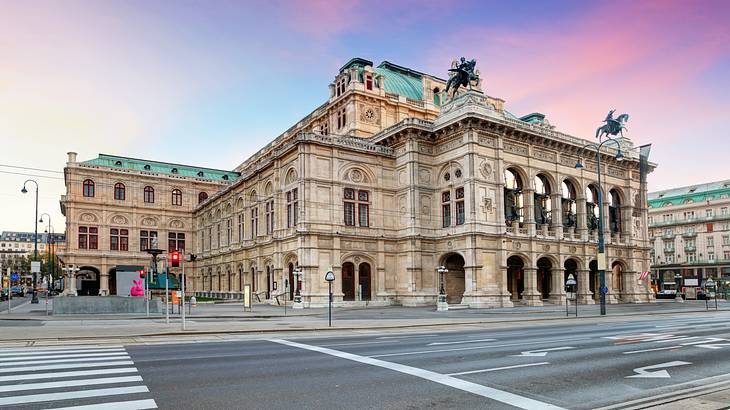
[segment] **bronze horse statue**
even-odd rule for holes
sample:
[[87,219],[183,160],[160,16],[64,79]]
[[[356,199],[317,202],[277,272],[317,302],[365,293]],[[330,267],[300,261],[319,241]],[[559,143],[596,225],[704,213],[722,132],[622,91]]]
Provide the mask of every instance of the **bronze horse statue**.
[[610,110],[604,122],[606,123],[597,129],[596,134],[596,138],[600,138],[600,136],[607,135],[614,135],[620,134],[622,138],[623,136],[622,130],[627,129],[624,124],[628,121],[629,115],[625,113],[620,115],[615,119],[613,118],[613,114],[616,110]]
[[461,57],[460,62],[456,67],[448,70],[455,73],[448,81],[446,85],[445,91],[447,94],[453,84],[453,88],[452,97],[455,96],[460,86],[470,87],[472,81],[479,81],[479,76],[474,71],[476,63],[476,60],[466,61],[464,57]]

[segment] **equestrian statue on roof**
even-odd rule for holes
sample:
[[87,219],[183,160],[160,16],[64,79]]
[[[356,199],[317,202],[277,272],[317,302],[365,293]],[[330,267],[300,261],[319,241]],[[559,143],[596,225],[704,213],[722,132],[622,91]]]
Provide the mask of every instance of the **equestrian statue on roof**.
[[605,120],[604,119],[605,124],[598,128],[596,132],[596,139],[603,135],[614,135],[621,134],[621,138],[623,136],[622,130],[627,129],[624,125],[629,119],[629,114],[621,114],[615,120],[613,116],[615,109],[609,111]]
[[479,75],[475,73],[476,60],[474,59],[468,61],[463,57],[461,57],[460,61],[455,68],[449,69],[450,77],[446,85],[445,92],[448,94],[449,89],[453,86],[452,97],[455,96],[460,86],[469,87],[470,90],[472,81],[479,81]]

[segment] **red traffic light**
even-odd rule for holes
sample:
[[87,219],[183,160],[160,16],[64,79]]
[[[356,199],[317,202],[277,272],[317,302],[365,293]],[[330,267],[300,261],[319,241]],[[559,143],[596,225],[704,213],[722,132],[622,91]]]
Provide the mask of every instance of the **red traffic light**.
[[177,251],[173,251],[170,256],[171,266],[174,267],[179,267],[180,265],[180,253]]
[[144,278],[145,276],[145,270],[143,269],[138,271],[140,278]]

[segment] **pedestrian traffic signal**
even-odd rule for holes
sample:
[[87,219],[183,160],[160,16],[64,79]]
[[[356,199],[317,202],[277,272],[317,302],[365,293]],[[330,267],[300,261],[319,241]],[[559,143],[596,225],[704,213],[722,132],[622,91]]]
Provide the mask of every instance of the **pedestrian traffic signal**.
[[170,256],[171,266],[172,267],[179,267],[180,265],[180,253],[177,251],[173,251]]
[[145,276],[145,270],[143,269],[138,271],[139,275],[140,278],[144,278]]

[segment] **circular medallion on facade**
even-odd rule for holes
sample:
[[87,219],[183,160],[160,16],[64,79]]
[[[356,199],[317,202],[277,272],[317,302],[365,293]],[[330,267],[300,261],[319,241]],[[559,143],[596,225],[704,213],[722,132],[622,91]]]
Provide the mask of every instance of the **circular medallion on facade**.
[[350,172],[350,178],[352,181],[357,183],[362,182],[363,178],[363,176],[362,172],[356,169]]
[[574,246],[571,246],[570,248],[570,252],[573,254],[575,254],[577,250],[578,249]]
[[623,251],[622,250],[618,250],[617,253],[618,256],[622,256],[623,255]]
[[447,245],[450,250],[453,246],[453,245],[452,241],[449,241],[448,240]]
[[86,213],[85,213],[81,215],[80,219],[84,222],[96,222],[97,220],[96,216],[92,214]]
[[521,247],[521,243],[519,242],[513,242],[513,245],[514,249],[520,249]]
[[490,177],[492,172],[492,168],[490,164],[488,162],[484,161],[481,166],[481,168],[480,170],[485,179]]
[[543,250],[546,252],[550,251],[550,245],[546,244],[544,245],[543,246]]
[[366,120],[369,121],[374,121],[375,119],[375,113],[373,109],[371,108],[367,108],[364,114]]
[[355,264],[359,264],[361,259],[359,258],[361,257],[355,256],[353,259],[353,260]]

